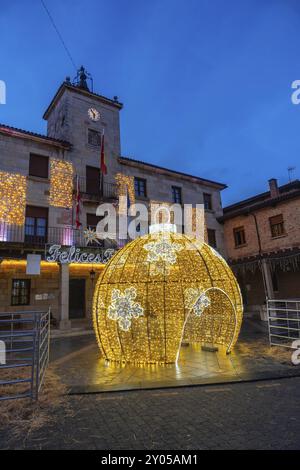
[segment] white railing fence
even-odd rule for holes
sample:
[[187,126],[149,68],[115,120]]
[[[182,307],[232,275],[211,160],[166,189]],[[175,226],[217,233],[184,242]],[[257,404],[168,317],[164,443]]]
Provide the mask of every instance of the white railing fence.
[[280,346],[290,348],[292,348],[293,341],[300,338],[300,299],[273,299],[267,301],[268,324],[269,330],[269,340],[271,346]]
[[44,378],[49,361],[50,327],[50,307],[47,311],[30,311],[8,312],[0,312],[0,341],[3,346],[2,353],[0,356],[0,400],[17,399],[26,397],[37,400]]

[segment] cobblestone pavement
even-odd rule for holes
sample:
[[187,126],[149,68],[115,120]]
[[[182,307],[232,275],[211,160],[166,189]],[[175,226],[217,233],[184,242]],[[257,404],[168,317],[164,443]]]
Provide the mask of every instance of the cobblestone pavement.
[[109,450],[126,449],[166,449],[170,450],[209,449],[300,449],[300,378],[293,377],[281,380],[172,389],[109,393],[74,396],[68,398],[70,406],[74,412],[74,416],[56,416],[51,427],[42,428],[25,439],[8,441],[4,434],[0,435],[0,448],[67,449],[105,449]]
[[201,350],[201,344],[182,346],[178,364],[173,364],[141,367],[133,364],[117,364],[111,363],[108,367],[104,360],[100,358],[100,353],[94,335],[82,337],[59,338],[52,341],[51,346],[51,361],[64,383],[74,391],[78,393],[118,390],[119,391],[169,386],[190,385],[250,380],[260,378],[277,378],[300,373],[291,363],[291,353],[288,349],[270,347],[268,337],[267,329],[261,330],[257,328],[258,321],[252,322],[245,318],[238,343],[230,355],[225,355],[225,348],[219,347],[220,351],[213,353]]

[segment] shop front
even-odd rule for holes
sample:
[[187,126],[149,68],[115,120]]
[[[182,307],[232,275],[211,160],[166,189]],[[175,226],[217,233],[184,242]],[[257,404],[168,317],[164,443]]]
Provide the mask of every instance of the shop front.
[[38,255],[40,259],[36,271],[30,269],[31,260],[27,253],[22,259],[5,257],[0,264],[0,311],[11,312],[39,310],[44,310],[50,307],[53,328],[68,329],[78,325],[86,327],[92,326],[92,298],[95,284],[106,263],[113,254],[113,250],[94,249],[94,251],[72,247],[62,248],[47,246],[43,255]]

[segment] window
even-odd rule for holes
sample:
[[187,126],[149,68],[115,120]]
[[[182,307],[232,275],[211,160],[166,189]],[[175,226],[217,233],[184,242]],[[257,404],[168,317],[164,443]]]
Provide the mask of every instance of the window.
[[274,237],[276,237],[281,236],[285,234],[283,217],[281,213],[280,215],[274,216],[269,218],[271,232],[271,236]]
[[205,210],[212,210],[212,198],[211,194],[205,193],[203,193],[203,197],[204,205]]
[[100,193],[100,169],[96,167],[88,166],[86,166],[86,192],[90,194],[97,195]]
[[213,229],[207,229],[208,243],[211,247],[216,248],[217,244],[216,243],[216,231]]
[[236,247],[240,246],[245,245],[246,242],[245,233],[244,227],[238,227],[233,229],[234,238],[235,244]]
[[12,282],[11,300],[11,304],[12,306],[16,306],[29,305],[30,303],[30,279],[13,279]]
[[30,154],[29,163],[29,175],[44,178],[48,178],[49,157],[45,156],[38,155],[32,154]]
[[135,177],[134,179],[135,191],[135,195],[138,197],[146,197],[146,180],[142,178]]
[[47,208],[31,206],[26,206],[25,229],[25,242],[30,243],[42,244],[46,243],[47,238],[48,216],[48,210]]
[[173,203],[177,203],[180,204],[182,203],[182,199],[181,188],[176,186],[172,186],[172,199]]
[[88,129],[88,144],[99,147],[101,144],[101,136],[100,132],[90,129]]
[[87,218],[87,227],[89,227],[95,229],[96,229],[98,222],[104,218],[104,216],[98,216],[94,214],[88,213],[86,214]]

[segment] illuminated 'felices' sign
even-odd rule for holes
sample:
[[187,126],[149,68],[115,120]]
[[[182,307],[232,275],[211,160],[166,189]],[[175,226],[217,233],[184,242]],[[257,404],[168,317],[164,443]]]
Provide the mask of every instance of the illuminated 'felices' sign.
[[106,249],[100,252],[99,251],[95,253],[82,251],[81,249],[74,246],[67,248],[62,249],[61,245],[51,245],[47,251],[45,257],[47,262],[58,262],[63,264],[72,263],[79,263],[104,264],[108,262],[115,252],[115,250],[111,248]]

